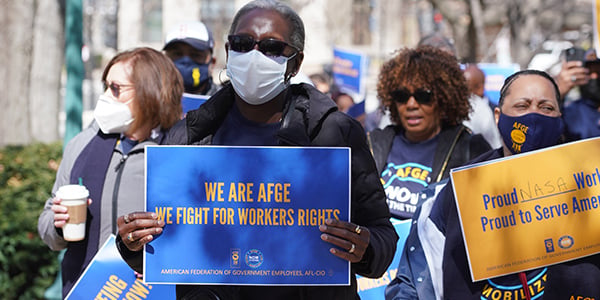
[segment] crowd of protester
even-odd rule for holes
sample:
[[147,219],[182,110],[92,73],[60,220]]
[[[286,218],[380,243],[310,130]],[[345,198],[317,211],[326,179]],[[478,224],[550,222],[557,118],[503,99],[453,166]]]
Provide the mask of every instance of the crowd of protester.
[[[117,235],[116,245],[123,259],[138,273],[143,273],[143,249],[170,229],[154,212],[144,212],[144,145],[186,145],[316,147],[347,147],[351,149],[350,220],[329,219],[314,233],[332,248],[322,256],[335,256],[351,264],[350,286],[326,286],[176,285],[177,299],[359,299],[356,275],[377,279],[389,268],[395,254],[398,238],[391,219],[413,219],[413,224],[404,247],[396,274],[381,299],[501,299],[490,294],[490,288],[503,295],[513,293],[515,299],[600,299],[600,261],[597,255],[474,282],[471,278],[462,229],[450,176],[452,168],[511,156],[600,135],[600,63],[591,50],[580,61],[565,61],[560,73],[555,78],[542,71],[524,70],[509,76],[502,87],[497,105],[491,105],[484,92],[485,74],[476,64],[461,65],[451,42],[439,34],[426,36],[416,46],[399,49],[380,69],[377,85],[378,110],[358,120],[347,113],[359,100],[332,81],[331,74],[312,74],[309,82],[292,83],[306,55],[304,23],[289,5],[272,0],[255,0],[244,5],[233,18],[225,45],[227,82],[215,82],[212,77],[215,60],[213,34],[202,22],[180,23],[168,32],[162,52],[142,47],[118,53],[106,66],[102,78],[105,87],[94,112],[94,122],[66,146],[52,192],[39,218],[38,233],[52,250],[67,249],[62,265],[63,298],[67,294],[110,234]],[[90,192],[85,240],[69,241],[64,239],[62,229],[70,220],[68,209],[55,194],[62,185],[83,183]],[[182,114],[181,99],[187,94],[202,94],[210,98],[196,109]],[[512,126],[518,123],[530,128],[520,148],[514,148]],[[579,99],[564,101],[568,92],[579,89]],[[497,174],[498,178],[510,178],[512,174]]]

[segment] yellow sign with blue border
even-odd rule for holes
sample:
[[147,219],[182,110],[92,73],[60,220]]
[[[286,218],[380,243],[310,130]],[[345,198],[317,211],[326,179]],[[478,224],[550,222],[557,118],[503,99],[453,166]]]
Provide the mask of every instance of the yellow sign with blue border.
[[600,138],[594,138],[459,168],[452,170],[451,177],[472,277],[475,281],[542,267],[591,255],[600,252],[600,154]]

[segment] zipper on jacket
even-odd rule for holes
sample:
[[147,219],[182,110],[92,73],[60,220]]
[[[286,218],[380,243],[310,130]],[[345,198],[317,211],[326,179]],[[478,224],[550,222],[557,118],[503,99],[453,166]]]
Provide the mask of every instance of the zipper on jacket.
[[128,156],[129,155],[123,155],[123,156],[120,160],[116,167],[115,166],[115,171],[120,171],[119,168],[120,170],[122,166],[125,162]]
[[372,156],[375,157],[375,156],[372,144],[370,132],[367,132],[366,136],[367,138],[367,143],[368,145]]

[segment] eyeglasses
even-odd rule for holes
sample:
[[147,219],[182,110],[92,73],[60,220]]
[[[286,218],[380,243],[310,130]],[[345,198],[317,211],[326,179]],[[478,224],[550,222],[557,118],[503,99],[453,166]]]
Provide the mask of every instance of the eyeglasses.
[[411,93],[405,88],[401,88],[391,92],[391,96],[394,101],[403,104],[407,103],[410,97],[414,97],[417,103],[422,104],[428,105],[432,103],[433,99],[432,98],[432,91],[425,89],[418,89]]
[[254,46],[258,44],[258,50],[264,54],[268,56],[282,56],[286,46],[288,46],[294,49],[298,52],[301,50],[283,41],[270,38],[261,40],[255,40],[252,36],[244,35],[229,35],[228,38],[229,45],[231,50],[238,52],[248,52],[252,50]]
[[131,84],[121,84],[113,82],[107,83],[109,82],[103,81],[104,89],[105,91],[108,87],[110,89],[113,96],[118,99],[120,95],[122,87],[123,88],[128,87],[132,87],[135,85]]

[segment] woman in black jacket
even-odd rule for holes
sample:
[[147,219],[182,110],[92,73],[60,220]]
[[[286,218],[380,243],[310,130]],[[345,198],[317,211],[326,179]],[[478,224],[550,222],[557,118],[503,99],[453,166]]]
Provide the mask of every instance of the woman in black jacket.
[[[231,83],[226,85],[197,110],[192,111],[168,134],[167,144],[203,144],[237,146],[296,146],[351,147],[351,222],[332,219],[319,227],[321,239],[331,244],[330,251],[321,255],[334,255],[351,263],[351,286],[256,286],[228,287],[202,286],[177,286],[177,298],[183,299],[243,299],[358,299],[355,273],[367,277],[380,277],[386,270],[393,258],[398,238],[390,221],[390,216],[374,162],[367,145],[364,131],[359,123],[345,114],[338,111],[333,101],[310,85],[290,85],[289,80],[298,72],[304,56],[304,29],[301,19],[291,8],[278,2],[265,0],[251,2],[240,9],[234,18],[226,46],[228,52],[227,71]],[[119,220],[119,236],[117,243],[122,255],[132,267],[139,271],[142,246],[154,239],[153,235],[162,230],[164,222],[156,220],[151,214],[139,212],[122,216]]]
[[415,49],[404,49],[383,65],[380,73],[377,90],[384,107],[390,111],[391,120],[393,124],[383,129],[377,129],[369,133],[369,141],[386,194],[392,216],[402,219],[411,217],[419,204],[418,192],[429,185],[447,177],[451,168],[461,166],[471,159],[491,148],[481,135],[472,135],[468,129],[462,125],[462,121],[468,118],[470,108],[468,86],[456,58],[447,52],[428,46],[421,46]]

